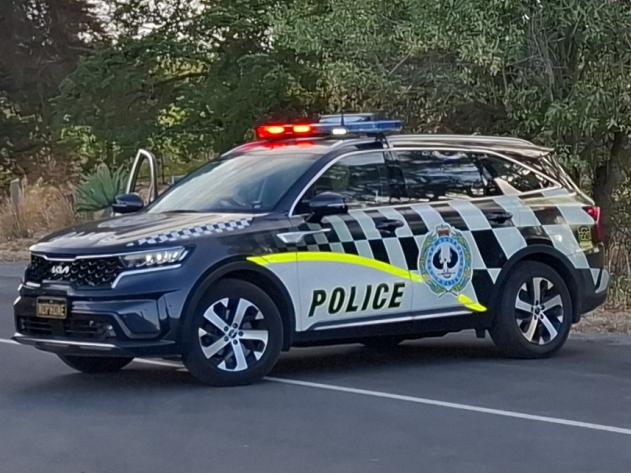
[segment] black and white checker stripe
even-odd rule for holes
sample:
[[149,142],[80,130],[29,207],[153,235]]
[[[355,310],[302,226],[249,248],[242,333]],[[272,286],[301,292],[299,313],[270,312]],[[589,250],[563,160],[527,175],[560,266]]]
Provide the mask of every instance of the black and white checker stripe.
[[[503,266],[518,251],[526,247],[528,239],[537,236],[552,245],[569,259],[576,268],[590,270],[595,283],[600,273],[599,260],[591,256],[581,249],[576,234],[580,226],[593,225],[593,220],[570,195],[566,190],[556,190],[551,194],[540,193],[529,196],[503,196],[475,201],[454,201],[425,204],[400,205],[362,210],[351,210],[348,214],[326,217],[321,224],[307,223],[298,218],[296,222],[299,231],[312,231],[328,227],[328,232],[305,236],[303,240],[292,247],[283,246],[283,250],[350,253],[381,261],[413,271],[418,271],[419,252],[425,236],[439,225],[446,223],[460,231],[468,241],[471,250],[474,285],[478,287],[490,286],[495,283]],[[383,236],[375,226],[383,219],[394,219],[404,221],[406,225],[397,229],[392,236]],[[501,211],[509,212],[514,218],[503,222],[491,221],[490,216]]]
[[252,218],[246,218],[242,219],[234,220],[210,224],[204,224],[192,227],[183,228],[163,233],[156,234],[127,244],[127,247],[155,245],[165,243],[179,242],[203,236],[235,231],[247,228],[251,224]]

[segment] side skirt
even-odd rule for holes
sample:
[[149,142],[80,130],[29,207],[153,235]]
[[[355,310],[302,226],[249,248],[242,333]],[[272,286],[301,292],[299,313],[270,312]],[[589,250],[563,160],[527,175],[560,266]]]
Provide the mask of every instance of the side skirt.
[[410,339],[445,335],[450,332],[455,332],[468,329],[481,330],[487,329],[492,325],[493,316],[489,313],[479,313],[465,312],[461,308],[437,313],[418,313],[400,314],[386,319],[382,318],[375,318],[360,320],[346,320],[335,323],[318,324],[307,331],[294,333],[292,346],[310,346],[332,344],[350,343],[368,337],[397,335]]

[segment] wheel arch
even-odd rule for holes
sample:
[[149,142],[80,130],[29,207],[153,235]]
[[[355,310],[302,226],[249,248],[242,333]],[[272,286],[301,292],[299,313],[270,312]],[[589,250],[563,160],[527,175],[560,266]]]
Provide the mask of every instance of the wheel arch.
[[239,279],[255,285],[268,294],[278,309],[283,323],[283,350],[288,350],[292,343],[296,324],[295,311],[288,291],[280,279],[269,270],[240,258],[220,262],[208,269],[198,280],[190,291],[184,306],[183,313],[184,320],[182,326],[190,320],[189,314],[199,303],[202,298],[213,284],[222,279]]
[[558,273],[566,283],[572,299],[572,317],[574,322],[578,321],[580,310],[577,297],[579,293],[579,282],[577,278],[576,269],[565,255],[549,244],[543,244],[539,242],[529,245],[525,248],[515,253],[503,267],[494,286],[493,301],[499,301],[502,290],[511,272],[516,265],[524,261],[535,261],[548,265]]

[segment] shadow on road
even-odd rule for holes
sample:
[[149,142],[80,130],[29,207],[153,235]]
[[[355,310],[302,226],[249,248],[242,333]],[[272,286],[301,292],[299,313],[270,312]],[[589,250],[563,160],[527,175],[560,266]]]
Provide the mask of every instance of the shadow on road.
[[435,341],[417,341],[404,343],[400,346],[384,349],[368,348],[358,344],[316,349],[296,349],[281,358],[273,372],[274,375],[301,376],[326,372],[331,373],[352,370],[355,374],[408,367],[421,367],[478,362],[486,360],[494,360],[501,357],[490,343],[480,342],[474,340],[468,341],[442,343]]
[[[486,365],[490,368],[498,362],[514,364],[516,368],[534,363],[542,363],[542,360],[512,360],[502,357],[488,340],[469,339],[461,336],[455,339],[451,338],[408,342],[397,347],[379,350],[365,347],[359,344],[316,348],[299,348],[283,354],[270,376],[316,380],[319,376],[351,373],[355,376],[375,376],[385,372],[401,371],[404,376],[407,369],[420,373],[426,370],[434,371],[449,368]],[[58,375],[50,374],[34,376],[25,384],[23,375],[19,388],[14,386],[13,392],[18,391],[23,401],[29,398],[38,399],[45,395],[48,399],[62,397],[71,392],[74,399],[83,393],[92,397],[96,391],[100,396],[113,393],[142,395],[145,391],[177,392],[206,387],[198,383],[182,369],[134,363],[118,373],[90,375],[63,372]],[[567,346],[555,359],[576,359],[577,350]],[[67,370],[59,361],[60,370]],[[28,372],[28,368],[21,371],[22,375]]]

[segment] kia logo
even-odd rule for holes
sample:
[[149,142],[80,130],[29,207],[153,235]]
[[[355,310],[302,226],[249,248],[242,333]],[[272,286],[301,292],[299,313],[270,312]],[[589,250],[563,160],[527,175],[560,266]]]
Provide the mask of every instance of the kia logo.
[[70,266],[64,265],[56,265],[51,268],[51,273],[54,275],[65,275],[69,274],[70,270]]

